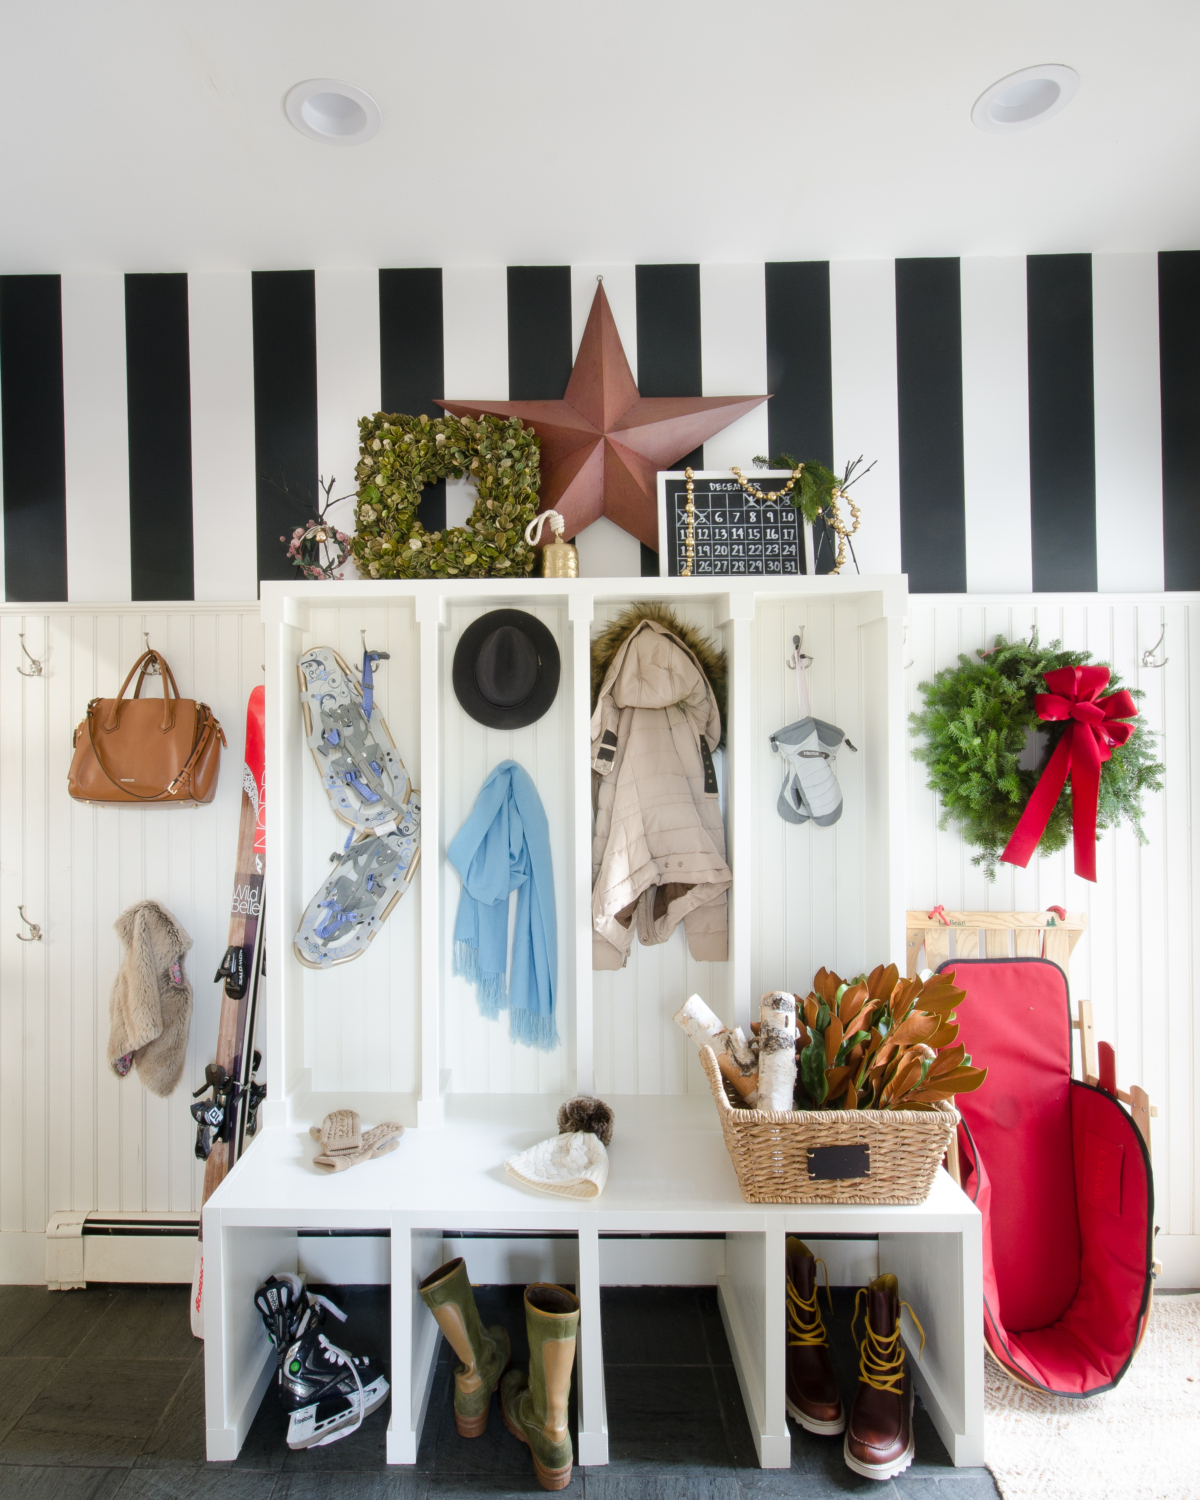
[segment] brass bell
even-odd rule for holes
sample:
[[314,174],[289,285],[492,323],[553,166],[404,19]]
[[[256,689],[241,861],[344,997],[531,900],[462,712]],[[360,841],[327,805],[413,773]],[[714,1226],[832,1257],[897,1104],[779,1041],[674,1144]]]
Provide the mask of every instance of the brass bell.
[[538,545],[544,524],[548,521],[556,539],[544,546],[542,557],[542,576],[548,578],[571,578],[579,576],[579,556],[575,546],[562,540],[564,529],[564,519],[556,510],[541,512],[525,529],[525,541],[532,546]]

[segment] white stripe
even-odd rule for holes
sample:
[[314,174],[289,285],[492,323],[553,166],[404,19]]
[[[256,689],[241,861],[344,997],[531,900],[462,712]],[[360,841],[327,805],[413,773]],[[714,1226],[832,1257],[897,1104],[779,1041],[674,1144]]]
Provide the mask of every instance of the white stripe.
[[[750,264],[714,264],[701,266],[702,389],[705,396],[767,394],[765,271],[762,263]],[[769,444],[767,406],[765,402],[704,442],[705,469],[727,469],[735,465],[749,472],[754,455],[767,455]]]
[[863,574],[900,571],[900,514],[894,260],[830,262],[831,363],[835,462],[839,469],[861,453],[867,465],[875,459],[876,467],[852,492],[862,512],[862,526],[852,543]]
[[571,267],[572,329],[573,356],[577,354],[596,293],[598,275],[602,275],[604,289],[635,383],[637,379],[636,267],[632,265],[583,265]]
[[1157,255],[1149,253],[1092,256],[1096,481],[1097,588],[1102,591],[1161,591],[1164,587]]
[[124,286],[123,274],[69,274],[61,276],[68,598],[72,601],[129,600],[131,595],[128,434]]
[[508,400],[507,272],[504,266],[444,268],[443,273],[443,318],[445,395],[447,399],[472,400]]
[[[333,497],[353,494],[358,453],[358,420],[380,410],[381,395],[378,272],[371,269],[316,270],[315,276],[318,416],[318,468],[323,481],[334,479]],[[352,499],[330,509],[329,520],[347,532],[354,530],[354,509]]]
[[252,310],[251,276],[248,271],[190,273],[188,289],[192,436],[194,588],[196,600],[253,599],[257,596],[257,559]]
[[960,261],[961,283],[963,424],[967,588],[973,592],[1031,592],[1032,586],[1029,455],[1026,266],[1024,257],[978,257]]

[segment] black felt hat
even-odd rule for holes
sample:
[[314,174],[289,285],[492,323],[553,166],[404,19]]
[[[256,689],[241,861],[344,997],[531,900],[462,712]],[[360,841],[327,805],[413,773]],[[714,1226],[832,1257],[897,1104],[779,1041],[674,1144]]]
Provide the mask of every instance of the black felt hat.
[[560,656],[552,633],[540,620],[523,610],[501,609],[489,612],[471,623],[461,636],[454,655],[452,678],[455,695],[466,714],[487,727],[507,730],[525,727],[543,716],[556,698],[560,675]]

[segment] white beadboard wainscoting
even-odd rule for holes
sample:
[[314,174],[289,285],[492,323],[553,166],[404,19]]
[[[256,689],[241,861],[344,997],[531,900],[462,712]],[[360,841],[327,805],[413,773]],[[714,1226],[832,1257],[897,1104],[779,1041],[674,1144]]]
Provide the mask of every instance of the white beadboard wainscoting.
[[[197,1212],[201,1180],[186,1103],[214,1049],[220,994],[210,979],[223,950],[236,829],[245,700],[265,660],[256,604],[0,606],[0,1283],[43,1280],[47,1221],[64,1210],[157,1214]],[[923,596],[912,600],[905,658],[909,707],[917,706],[917,683],[1001,634],[1052,639],[1090,650],[1146,694],[1141,707],[1167,766],[1164,792],[1146,798],[1146,847],[1125,829],[1101,837],[1095,887],[1072,875],[1069,851],[1020,871],[1005,866],[990,886],[955,832],[937,830],[938,807],[919,764],[907,763],[908,907],[1042,910],[1053,903],[1089,913],[1089,929],[1072,956],[1071,993],[1095,1002],[1098,1035],[1115,1042],[1119,1083],[1141,1082],[1160,1110],[1153,1124],[1158,1247],[1167,1286],[1200,1286],[1199,1121],[1194,1095],[1200,1064],[1192,975],[1200,831],[1191,814],[1200,801],[1200,595],[1137,596]],[[143,630],[168,657],[184,694],[209,702],[230,737],[216,800],[195,810],[80,807],[65,796],[72,732],[92,696],[112,695],[143,645]],[[195,941],[187,962],[196,1000],[184,1084],[165,1102],[105,1066],[109,992],[121,951],[111,925],[124,907],[149,895],[173,909]],[[860,839],[863,825],[852,804],[837,829],[785,826],[772,814],[774,790],[762,785],[753,858],[781,870],[780,902],[793,894],[829,927],[831,954],[786,951],[787,982],[800,983],[795,965],[836,960],[850,915],[839,908],[848,895],[815,875],[814,843]],[[334,1077],[361,1074],[362,1086],[405,1087],[414,1064],[403,1043],[412,1030],[405,1016],[373,1015],[367,1032],[341,1011],[340,996],[360,993],[359,974],[346,971],[326,1003],[308,1011],[315,1051]],[[407,692],[414,667],[409,625],[396,611],[365,611],[335,644],[349,660],[358,654],[360,628],[393,659],[381,668],[376,691],[415,783],[421,786],[417,728]],[[842,656],[854,643],[811,631],[813,710],[855,734],[860,710],[841,677]],[[447,1063],[456,1068],[481,1067],[503,1087],[566,1088],[545,1059],[532,1079],[488,1028],[486,1060],[458,1055],[468,1026],[450,1022]],[[405,901],[358,969],[383,971],[411,962],[417,927],[416,901]],[[764,734],[795,717],[791,673],[766,674],[753,723]],[[531,751],[548,812],[554,800],[557,722],[552,714],[539,728]],[[447,732],[444,749],[483,777],[493,745],[482,730],[475,736]],[[616,1011],[611,1039],[602,1027],[596,1061],[598,1085],[622,1081]],[[643,1093],[696,1087],[670,1070],[636,1082]],[[855,756],[843,753],[838,767],[850,802],[862,792]],[[762,621],[756,654],[769,656],[768,632],[788,637],[795,619]],[[19,903],[45,933],[41,944],[17,941]],[[22,679],[21,633],[45,675]],[[1166,625],[1161,670],[1140,665]],[[679,981],[693,969],[676,934]],[[447,828],[456,828],[467,804],[443,811]],[[754,973],[769,956],[756,935]],[[314,874],[329,851],[308,850]],[[443,891],[452,913],[457,890]]]

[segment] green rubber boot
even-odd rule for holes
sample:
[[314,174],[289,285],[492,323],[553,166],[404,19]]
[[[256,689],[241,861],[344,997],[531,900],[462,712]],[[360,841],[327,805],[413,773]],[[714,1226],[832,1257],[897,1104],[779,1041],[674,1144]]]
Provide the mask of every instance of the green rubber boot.
[[561,1490],[570,1483],[573,1465],[573,1451],[567,1421],[569,1393],[576,1346],[580,1304],[576,1296],[556,1285],[536,1284],[527,1288],[524,1297],[530,1358],[528,1372],[512,1370],[502,1379],[500,1396],[502,1416],[510,1432],[531,1448],[537,1480],[545,1490]]
[[491,1394],[511,1361],[510,1339],[506,1330],[499,1324],[483,1330],[464,1262],[461,1256],[445,1264],[420,1283],[419,1292],[460,1361],[455,1371],[454,1413],[458,1433],[465,1438],[479,1437],[486,1430]]

